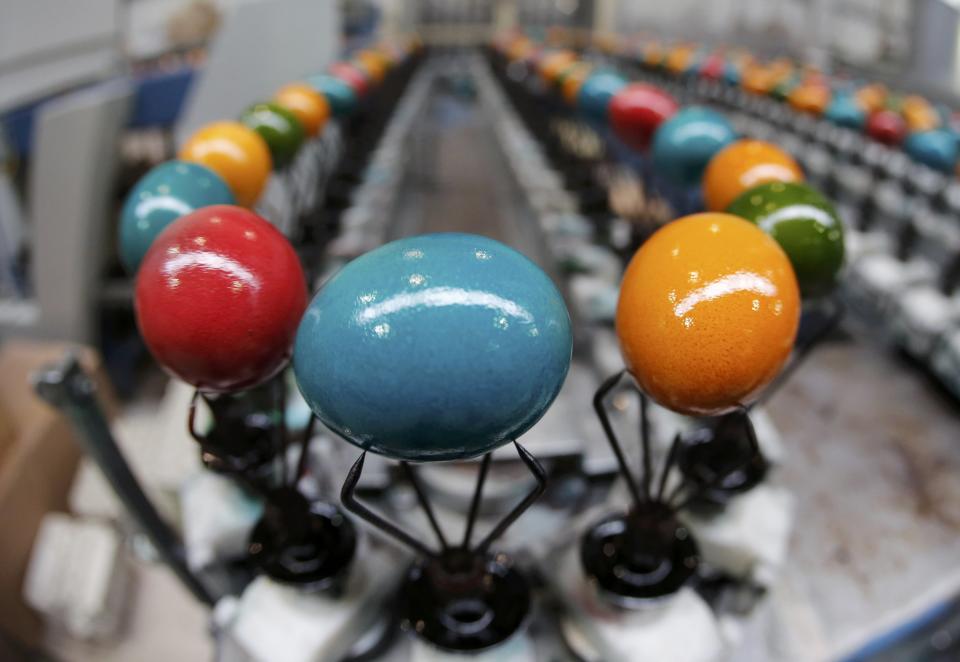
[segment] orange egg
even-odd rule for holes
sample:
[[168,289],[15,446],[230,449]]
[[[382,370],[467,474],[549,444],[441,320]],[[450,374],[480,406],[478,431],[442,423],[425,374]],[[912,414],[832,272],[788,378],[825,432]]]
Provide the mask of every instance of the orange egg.
[[831,93],[828,87],[815,83],[806,83],[798,86],[788,94],[788,103],[797,110],[816,115],[821,115],[829,104],[831,97]]
[[281,88],[274,97],[274,101],[294,114],[303,126],[307,135],[314,136],[318,134],[329,118],[331,111],[329,103],[326,98],[312,87],[303,83],[292,83]]
[[549,53],[544,56],[540,61],[538,65],[538,70],[545,83],[552,84],[559,74],[577,59],[576,55],[573,51],[563,50]]
[[692,60],[694,52],[693,48],[686,46],[677,46],[668,53],[665,63],[666,68],[670,71],[678,74],[684,72],[689,66]]
[[732,143],[721,150],[709,161],[703,177],[703,192],[706,208],[712,211],[723,211],[743,192],[759,184],[772,181],[792,182],[804,180],[804,175],[796,161],[787,153],[772,143],[749,139],[744,139]]
[[577,97],[580,89],[593,68],[591,64],[583,63],[583,67],[579,67],[574,71],[570,72],[564,79],[561,90],[562,95],[567,102],[572,105],[576,104]]
[[751,93],[759,95],[768,95],[775,85],[775,75],[760,65],[753,65],[746,68],[743,73],[741,81],[741,85],[743,89]]
[[356,54],[354,59],[370,74],[374,81],[379,83],[385,77],[388,67],[388,63],[385,57],[377,51],[370,49],[360,51]]
[[873,84],[861,88],[855,93],[855,97],[859,105],[869,113],[877,111],[881,109],[886,101],[887,95],[887,91],[886,87],[880,84]]
[[940,120],[936,111],[927,100],[922,97],[915,95],[910,95],[903,100],[901,112],[911,132],[917,132],[933,130],[939,126]]
[[626,364],[642,389],[656,401],[677,412],[692,415],[719,415],[751,401],[778,374],[792,349],[799,321],[800,297],[797,282],[788,257],[773,238],[752,223],[730,214],[702,213],[681,218],[664,226],[646,241],[635,254],[624,275],[616,315],[616,329]]
[[253,130],[238,122],[223,121],[206,125],[195,132],[182,147],[178,155],[179,159],[204,165],[221,176],[233,193],[239,205],[250,207],[255,204],[268,180],[272,167],[271,157],[265,141]]

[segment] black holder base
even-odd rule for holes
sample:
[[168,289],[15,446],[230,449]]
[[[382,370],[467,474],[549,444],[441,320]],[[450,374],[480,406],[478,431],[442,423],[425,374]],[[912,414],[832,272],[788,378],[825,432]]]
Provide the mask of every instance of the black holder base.
[[673,509],[664,503],[646,502],[632,508],[627,514],[610,515],[598,522],[582,537],[580,551],[581,564],[587,577],[595,582],[605,601],[626,608],[641,606],[647,601],[675,594],[696,572],[700,562],[697,544],[691,534],[676,518]]
[[769,469],[769,464],[759,448],[753,426],[746,411],[740,409],[724,416],[710,420],[708,424],[682,437],[678,451],[677,465],[684,478],[694,487],[695,499],[689,504],[693,507],[723,506],[733,497],[748,491],[763,481]]
[[438,558],[421,559],[411,567],[401,591],[400,612],[402,616],[401,625],[440,649],[456,652],[477,651],[490,648],[502,643],[521,629],[530,612],[532,601],[530,584],[524,575],[514,568],[505,554],[489,554],[482,556],[463,549],[453,549]]
[[348,568],[356,552],[357,534],[354,525],[338,507],[325,502],[311,502],[293,488],[282,488],[269,494],[263,515],[251,533],[248,549],[251,561],[267,575],[278,582],[295,586],[308,591],[327,591],[339,595],[346,580]]

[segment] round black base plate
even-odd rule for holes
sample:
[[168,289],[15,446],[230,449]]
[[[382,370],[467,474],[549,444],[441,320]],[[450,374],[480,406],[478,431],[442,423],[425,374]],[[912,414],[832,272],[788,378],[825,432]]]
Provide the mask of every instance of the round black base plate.
[[695,573],[699,564],[698,548],[690,532],[677,521],[671,509],[663,504],[650,503],[625,515],[617,514],[601,519],[582,538],[580,551],[582,566],[587,576],[595,581],[604,598],[615,604],[625,607],[639,606],[642,602],[673,594],[686,584]]
[[697,501],[702,505],[723,506],[734,496],[749,491],[765,478],[769,465],[757,447],[751,443],[750,437],[753,433],[752,425],[746,413],[737,411],[711,421],[710,425],[698,429],[685,436],[681,441],[677,463],[682,475],[696,487]]
[[477,651],[498,645],[521,629],[531,609],[531,589],[526,577],[515,568],[504,554],[482,556],[454,549],[441,559],[427,559],[416,562],[409,571],[406,582],[401,591],[400,611],[404,626],[438,648],[456,652]]
[[347,575],[346,571],[355,553],[357,543],[356,528],[339,508],[326,502],[310,502],[297,491],[289,488],[270,493],[263,515],[252,531],[248,546],[251,561],[267,575],[278,582],[295,585],[305,590],[318,591],[323,590],[338,591]]

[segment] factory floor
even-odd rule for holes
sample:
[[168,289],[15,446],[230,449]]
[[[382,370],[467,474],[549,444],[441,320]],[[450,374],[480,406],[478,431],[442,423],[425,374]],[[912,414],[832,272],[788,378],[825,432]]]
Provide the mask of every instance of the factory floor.
[[[786,572],[790,585],[814,610],[809,616],[820,635],[838,641],[867,639],[896,627],[957,594],[960,589],[960,429],[960,407],[915,368],[850,324],[846,331],[817,349],[798,373],[769,401],[767,408],[787,447],[780,477],[796,498],[796,516]],[[404,202],[397,211],[395,235],[440,231],[474,232],[505,241],[526,252],[535,250],[521,226],[523,213],[511,207],[510,185],[491,127],[467,102],[440,97],[433,102]],[[137,660],[141,662],[213,659],[206,611],[195,605],[163,568],[142,566],[137,569],[133,601],[123,639],[108,646],[90,645],[53,636],[50,651],[60,660]],[[132,413],[149,426],[141,408]]]

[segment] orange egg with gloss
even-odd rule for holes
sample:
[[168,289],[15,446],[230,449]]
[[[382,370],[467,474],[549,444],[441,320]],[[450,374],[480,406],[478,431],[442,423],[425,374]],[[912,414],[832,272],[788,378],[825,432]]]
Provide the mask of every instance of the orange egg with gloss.
[[704,173],[703,182],[704,203],[709,211],[724,211],[741,193],[759,184],[773,181],[790,182],[804,181],[803,172],[795,160],[786,152],[774,144],[758,140],[747,139],[734,142],[725,147],[712,157]]
[[624,275],[616,315],[616,328],[625,362],[641,388],[657,402],[677,412],[690,415],[719,415],[751,402],[780,371],[792,350],[799,322],[800,293],[789,258],[775,240],[755,225],[731,214],[703,213],[681,218],[662,227],[642,245],[632,259]]

